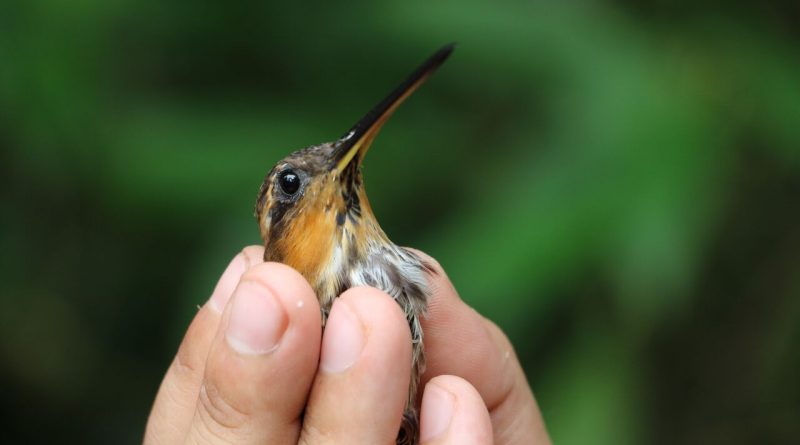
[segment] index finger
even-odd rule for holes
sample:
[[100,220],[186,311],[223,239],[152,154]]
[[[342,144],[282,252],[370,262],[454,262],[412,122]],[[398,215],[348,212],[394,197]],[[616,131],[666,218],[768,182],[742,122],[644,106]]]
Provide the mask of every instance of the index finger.
[[209,300],[199,311],[191,323],[174,359],[169,367],[156,396],[146,428],[144,442],[149,445],[177,443],[185,437],[195,410],[195,405],[202,381],[208,352],[219,325],[222,312],[242,274],[253,266],[263,262],[263,246],[248,246],[235,256],[221,277]]

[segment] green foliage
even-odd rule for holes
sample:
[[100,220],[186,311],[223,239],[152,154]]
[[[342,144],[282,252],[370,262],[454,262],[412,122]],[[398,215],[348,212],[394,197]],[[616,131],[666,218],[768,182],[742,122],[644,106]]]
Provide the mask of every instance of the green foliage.
[[248,2],[151,2],[86,0],[78,2],[10,2],[0,5],[0,299],[0,375],[5,383],[3,439],[45,443],[69,437],[84,443],[138,443],[151,399],[186,325],[231,256],[244,245],[260,242],[252,211],[260,181],[275,161],[291,150],[337,137],[431,52],[450,40],[460,43],[452,58],[388,123],[365,162],[366,182],[376,215],[394,241],[423,249],[439,259],[465,299],[505,329],[517,348],[556,443],[785,443],[799,436],[800,258],[800,63],[796,6],[736,6],[722,12],[708,6],[593,2],[572,4],[461,2],[416,2],[295,5]]

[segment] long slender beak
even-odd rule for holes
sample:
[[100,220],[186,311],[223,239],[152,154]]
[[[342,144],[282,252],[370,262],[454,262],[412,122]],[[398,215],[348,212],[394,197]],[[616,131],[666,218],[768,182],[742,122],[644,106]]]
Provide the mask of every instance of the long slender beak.
[[409,77],[385,98],[374,107],[336,142],[331,159],[331,169],[340,172],[351,162],[360,162],[364,157],[371,144],[383,125],[402,102],[409,96],[447,59],[454,49],[455,44],[449,44],[440,49],[415,70]]

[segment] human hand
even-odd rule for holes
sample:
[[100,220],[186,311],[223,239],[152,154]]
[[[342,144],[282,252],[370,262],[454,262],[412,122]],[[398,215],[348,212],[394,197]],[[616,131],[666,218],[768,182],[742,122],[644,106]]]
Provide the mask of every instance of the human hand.
[[[196,315],[161,385],[147,425],[144,442],[150,444],[197,443],[306,443],[394,443],[407,393],[411,359],[410,334],[402,311],[387,294],[371,288],[354,288],[344,293],[334,305],[323,337],[321,332],[318,303],[308,283],[295,270],[277,263],[263,263],[263,248],[249,247],[235,257],[220,280],[212,296]],[[547,440],[533,399],[521,373],[517,376],[505,355],[507,343],[490,344],[500,333],[484,327],[479,315],[462,305],[442,271],[434,281],[435,295],[431,304],[431,315],[438,312],[440,320],[431,316],[426,337],[429,364],[421,411],[421,443],[440,444],[492,444],[492,425],[496,425],[495,444],[526,443],[537,437]],[[446,332],[476,341],[459,352],[460,357],[450,357],[453,341],[434,338]],[[505,357],[497,366],[486,366],[486,355],[495,352]],[[447,369],[463,373],[478,389],[455,375],[436,375]],[[532,428],[531,434],[507,432],[521,428]],[[455,326],[462,322],[478,323],[475,327]],[[493,408],[491,422],[484,400]]]
[[428,305],[428,314],[422,321],[424,335],[426,362],[426,370],[421,380],[421,385],[441,375],[453,375],[465,379],[477,389],[490,414],[495,445],[544,445],[550,443],[538,406],[511,343],[499,327],[463,302],[437,260],[415,249],[417,254],[432,266],[436,272],[431,278],[432,297]]

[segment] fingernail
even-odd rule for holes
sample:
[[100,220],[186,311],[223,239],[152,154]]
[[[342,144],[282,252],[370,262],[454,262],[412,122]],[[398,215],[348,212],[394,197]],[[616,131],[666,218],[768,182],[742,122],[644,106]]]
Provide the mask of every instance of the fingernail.
[[243,254],[240,253],[233,258],[219,280],[209,300],[209,306],[218,313],[222,313],[236,286],[242,275],[246,270],[246,260]]
[[334,304],[325,327],[320,360],[320,369],[328,373],[340,373],[351,367],[358,359],[364,346],[365,341],[362,323],[346,303],[337,300]]
[[231,312],[226,332],[226,340],[233,349],[243,354],[264,354],[276,349],[288,324],[287,316],[281,304],[269,289],[259,283],[251,281],[243,281],[238,286],[233,297]]
[[455,397],[448,391],[434,384],[428,384],[425,389],[421,406],[421,420],[420,441],[424,442],[436,439],[443,435],[447,430],[450,424],[452,418],[455,401]]

